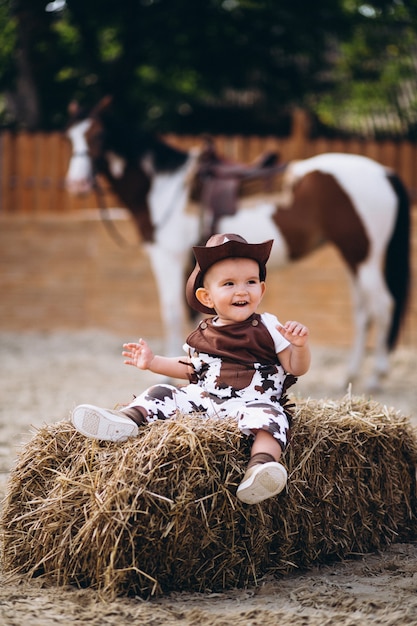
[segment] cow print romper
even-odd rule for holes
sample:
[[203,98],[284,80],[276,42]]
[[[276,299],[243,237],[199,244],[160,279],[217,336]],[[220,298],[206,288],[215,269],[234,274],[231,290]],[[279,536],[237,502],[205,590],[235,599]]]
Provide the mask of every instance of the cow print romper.
[[178,387],[168,384],[158,384],[147,389],[125,408],[127,413],[130,407],[140,409],[147,422],[175,418],[177,414],[199,414],[203,417],[235,417],[241,432],[249,436],[259,429],[267,430],[279,443],[283,451],[287,445],[291,414],[286,406],[284,394],[287,388],[297,380],[293,376],[287,375],[280,363],[277,354],[288,346],[288,342],[275,328],[279,323],[276,317],[268,313],[251,315],[246,321],[216,327],[216,318],[204,319],[188,337],[184,345],[193,369],[189,384]]

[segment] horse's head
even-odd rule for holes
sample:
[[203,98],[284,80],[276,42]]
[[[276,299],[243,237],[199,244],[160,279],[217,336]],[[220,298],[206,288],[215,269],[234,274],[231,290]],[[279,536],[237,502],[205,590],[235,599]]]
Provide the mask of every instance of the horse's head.
[[[105,158],[105,119],[111,106],[111,97],[104,98],[88,113],[73,101],[69,106],[69,114],[70,118],[66,134],[72,144],[72,152],[66,178],[66,187],[69,192],[79,195],[90,192],[94,184],[94,173],[102,171]],[[115,157],[115,169],[120,165]]]
[[152,150],[125,117],[116,110],[111,97],[104,97],[87,115],[75,102],[69,106],[70,120],[66,133],[72,145],[72,153],[66,177],[66,187],[69,192],[80,195],[91,191],[95,185],[95,175],[100,174],[107,180],[113,193],[132,214],[144,239],[148,241],[152,239],[154,226],[151,222],[148,201],[148,195],[154,173],[146,170],[146,155]]

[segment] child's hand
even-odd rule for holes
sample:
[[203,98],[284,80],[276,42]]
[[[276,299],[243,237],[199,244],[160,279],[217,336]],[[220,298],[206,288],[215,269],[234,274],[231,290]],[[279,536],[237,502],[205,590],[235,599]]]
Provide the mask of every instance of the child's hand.
[[308,339],[309,331],[307,327],[300,323],[296,321],[288,321],[282,326],[277,326],[278,331],[293,345],[300,347],[303,347],[307,343]]
[[124,361],[125,364],[131,365],[143,370],[148,370],[154,357],[154,354],[145,340],[139,339],[138,343],[129,343],[123,344],[124,351],[123,349],[122,356],[127,357]]

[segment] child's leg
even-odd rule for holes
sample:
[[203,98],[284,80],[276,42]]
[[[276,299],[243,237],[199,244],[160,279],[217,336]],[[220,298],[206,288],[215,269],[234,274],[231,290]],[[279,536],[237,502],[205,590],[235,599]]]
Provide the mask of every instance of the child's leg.
[[246,434],[254,434],[254,440],[251,451],[251,457],[242,481],[237,490],[237,497],[242,501],[249,504],[254,504],[276,495],[284,489],[287,481],[287,472],[284,466],[279,462],[282,452],[286,448],[288,429],[289,429],[287,417],[280,407],[253,402],[241,407],[238,417],[240,429]]
[[174,415],[177,409],[174,399],[178,389],[170,385],[155,385],[136,397],[134,401],[120,410],[111,410],[91,405],[80,405],[73,411],[72,422],[76,429],[86,436],[100,440],[123,441],[130,437],[138,435],[138,426],[159,419],[168,419]]
[[282,451],[280,443],[267,431],[260,430],[256,433],[254,443],[251,450],[251,457],[244,476],[237,490],[237,497],[242,501],[248,504],[255,504],[278,494],[284,489],[287,481],[287,472],[284,466],[278,462],[281,456]]
[[180,412],[186,413],[195,412],[205,412],[206,407],[203,403],[208,401],[200,397],[203,392],[195,385],[190,385],[179,389],[173,385],[162,384],[151,387],[137,397],[129,405],[118,411],[105,409],[91,405],[80,405],[73,411],[72,422],[76,429],[86,436],[101,440],[124,441],[129,437],[138,435],[138,426],[158,420],[172,419]]
[[277,439],[275,439],[269,431],[265,430],[258,430],[255,434],[254,441],[251,450],[251,458],[252,458],[259,453],[265,453],[272,457],[271,460],[277,461],[281,458],[282,450],[281,443],[279,443]]

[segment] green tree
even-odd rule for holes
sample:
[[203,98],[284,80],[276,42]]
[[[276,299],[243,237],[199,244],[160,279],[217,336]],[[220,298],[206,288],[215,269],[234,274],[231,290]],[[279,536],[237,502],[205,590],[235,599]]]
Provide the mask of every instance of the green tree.
[[[289,112],[295,105],[310,109],[321,123],[337,128],[349,85],[355,101],[370,100],[362,95],[361,84],[387,84],[387,76],[396,71],[398,64],[387,66],[379,52],[392,50],[392,27],[401,38],[398,53],[405,74],[405,58],[411,59],[412,29],[416,15],[399,0],[388,0],[364,4],[356,0],[294,0],[290,3],[279,0],[126,0],[118,5],[112,0],[68,0],[65,8],[58,12],[44,11],[48,0],[3,0],[0,13],[0,26],[9,25],[8,41],[0,51],[1,88],[6,104],[2,119],[31,128],[58,128],[64,126],[68,102],[74,97],[89,106],[104,94],[111,93],[125,116],[135,118],[141,127],[149,130],[183,132],[267,132],[282,133],[288,130]],[[386,98],[388,89],[381,89],[377,99]],[[372,64],[372,51],[377,57]]]
[[365,3],[359,0],[346,0],[346,9],[357,15],[351,37],[339,43],[332,71],[331,89],[319,94],[310,94],[306,100],[309,109],[315,111],[319,120],[328,128],[353,134],[379,137],[389,134],[417,139],[417,4],[416,0],[382,0]]

